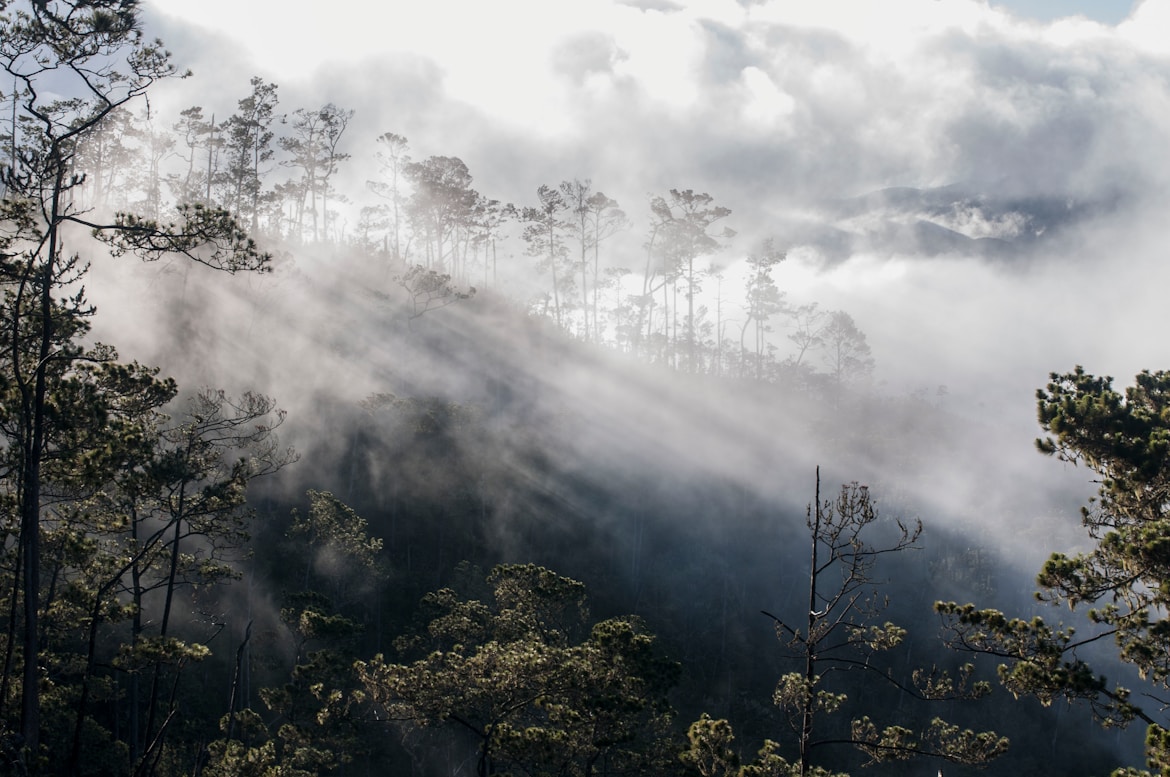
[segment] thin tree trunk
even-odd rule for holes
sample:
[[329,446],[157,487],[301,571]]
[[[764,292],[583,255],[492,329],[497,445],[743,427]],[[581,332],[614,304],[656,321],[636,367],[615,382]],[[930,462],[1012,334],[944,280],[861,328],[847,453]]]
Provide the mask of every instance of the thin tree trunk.
[[800,760],[800,773],[802,777],[807,774],[810,766],[810,752],[813,729],[813,701],[811,693],[816,673],[816,639],[813,633],[817,623],[817,581],[820,515],[821,506],[820,493],[820,474],[818,465],[816,469],[816,478],[815,501],[812,507],[812,538],[807,625],[805,652],[805,692],[802,698],[802,727],[799,746]]
[[206,182],[206,191],[204,204],[210,208],[212,199],[213,165],[213,157],[215,145],[215,135],[216,127],[214,114],[211,115],[210,123],[208,145],[207,171]]
[[[177,570],[180,558],[180,546],[182,519],[176,517],[172,541],[170,566],[164,602],[164,607],[159,626],[159,637],[163,639],[167,636],[176,582]],[[152,736],[158,709],[159,688],[161,683],[162,667],[161,663],[156,663],[152,677],[145,733],[148,738]],[[183,509],[183,492],[181,488],[179,514]]]
[[244,638],[237,650],[235,667],[229,700],[229,720],[226,732],[226,739],[230,741],[233,737],[235,725],[241,677],[241,669],[247,645],[250,639],[252,621],[249,621],[246,627]]
[[[59,149],[55,144],[51,158],[55,173],[51,203],[47,253],[41,272],[40,305],[41,331],[32,397],[23,386],[23,415],[30,427],[25,437],[21,501],[21,543],[24,555],[24,663],[22,679],[22,702],[21,733],[27,753],[35,760],[39,748],[40,710],[39,699],[39,617],[41,456],[45,448],[46,424],[47,371],[53,338],[52,297],[55,260],[60,249],[58,229],[66,168]],[[19,297],[16,312],[19,317]],[[14,364],[14,374],[20,374]]]
[[[131,671],[129,677],[129,705],[130,763],[137,763],[141,750],[140,728],[140,700],[141,689],[140,674],[136,671]],[[142,571],[138,563],[138,557],[131,568],[131,587],[134,610],[132,618],[131,649],[135,649],[141,640],[143,629],[142,620],[143,592],[141,579]],[[132,506],[130,516],[132,537],[135,547],[139,547],[139,520],[136,508]]]
[[16,639],[18,619],[23,563],[23,555],[19,552],[15,554],[12,584],[9,601],[8,627],[2,678],[0,678],[0,717],[6,717],[7,702],[12,675],[12,668]]
[[694,301],[695,293],[693,264],[694,258],[693,252],[688,252],[688,285],[687,298],[688,304],[687,323],[688,353],[687,357],[688,365],[688,371],[692,373],[697,372],[695,348],[696,344],[694,310]]
[[553,226],[550,221],[549,232],[549,257],[552,276],[555,319],[559,329],[562,324],[561,308],[559,298],[559,290],[556,255],[555,231]]

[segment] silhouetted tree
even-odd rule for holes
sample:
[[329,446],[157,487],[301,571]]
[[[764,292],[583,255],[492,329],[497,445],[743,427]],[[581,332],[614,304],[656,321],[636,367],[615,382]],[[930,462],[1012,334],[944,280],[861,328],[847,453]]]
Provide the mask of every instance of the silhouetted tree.
[[463,280],[461,251],[469,239],[474,219],[474,211],[479,195],[471,186],[472,177],[466,165],[459,158],[432,156],[420,162],[409,162],[402,168],[414,190],[409,201],[408,212],[414,236],[422,241],[423,267]]
[[253,234],[259,230],[261,209],[270,197],[264,190],[264,178],[275,155],[273,124],[280,119],[276,112],[278,101],[276,84],[268,83],[257,76],[250,80],[252,90],[249,95],[239,100],[237,112],[225,121],[222,128],[227,167],[219,173],[223,194],[221,198],[223,205],[249,224]]
[[866,337],[849,314],[843,311],[835,311],[829,314],[827,322],[817,333],[816,337],[820,342],[822,350],[822,360],[828,369],[836,400],[840,399],[842,388],[849,384],[867,378],[873,372],[874,362]]
[[408,143],[406,138],[398,134],[387,132],[376,138],[380,147],[375,155],[387,180],[369,180],[366,185],[378,195],[388,201],[388,218],[390,230],[390,255],[396,261],[403,260],[407,252],[402,243],[402,228],[403,212],[406,200],[402,187],[406,174],[406,168],[412,161],[407,153]]
[[626,219],[616,202],[601,192],[593,190],[591,180],[562,181],[558,188],[572,217],[565,220],[568,227],[574,234],[578,249],[576,268],[580,278],[582,307],[582,332],[585,340],[600,339],[597,306],[600,281],[600,244],[624,226]]
[[211,203],[211,187],[213,175],[218,166],[217,156],[222,146],[222,139],[218,136],[214,115],[209,119],[204,118],[202,106],[192,106],[180,112],[180,120],[171,127],[179,137],[184,150],[180,154],[185,166],[181,173],[172,173],[167,176],[167,183],[175,200],[184,203],[201,203],[208,207]]
[[328,215],[328,197],[332,189],[330,181],[339,164],[350,156],[338,150],[341,138],[353,114],[353,110],[343,110],[331,103],[315,111],[298,109],[294,112],[291,124],[292,134],[279,139],[279,145],[291,156],[284,164],[302,170],[301,179],[296,182],[295,192],[298,196],[295,205],[295,235],[302,237],[305,229],[304,216],[306,205],[312,221],[311,237],[314,242],[321,239],[320,214]]
[[[687,371],[697,371],[697,330],[694,300],[701,291],[701,273],[696,272],[695,263],[697,259],[718,249],[722,240],[730,239],[736,232],[725,228],[721,233],[712,234],[710,230],[715,223],[730,216],[731,209],[714,205],[714,198],[706,193],[696,193],[690,189],[683,190],[671,189],[667,197],[657,196],[650,200],[656,226],[655,242],[662,257],[662,276],[671,284],[680,277],[686,280],[687,314],[685,320]],[[670,307],[667,301],[663,307]]]
[[573,280],[564,270],[568,255],[567,234],[571,222],[565,218],[570,207],[562,191],[543,184],[537,191],[539,206],[524,207],[521,212],[521,219],[526,225],[523,232],[528,254],[539,259],[538,267],[551,273],[553,317],[558,327],[565,326],[564,310],[568,306],[567,291]]
[[[772,275],[773,268],[786,258],[786,254],[775,247],[773,240],[769,237],[759,250],[751,253],[747,259],[748,274],[746,294],[748,315],[741,331],[741,352],[745,352],[744,337],[750,326],[753,330],[755,378],[760,381],[764,376],[764,357],[768,350],[767,333],[772,330],[767,323],[772,317],[785,309],[783,294],[778,288]],[[746,363],[746,352],[743,359]]]

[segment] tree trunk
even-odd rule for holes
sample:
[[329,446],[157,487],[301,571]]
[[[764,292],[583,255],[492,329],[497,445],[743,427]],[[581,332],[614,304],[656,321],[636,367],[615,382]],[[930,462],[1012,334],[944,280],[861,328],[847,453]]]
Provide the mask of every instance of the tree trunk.
[[813,699],[811,694],[816,674],[816,642],[813,633],[817,623],[817,586],[820,513],[821,508],[820,491],[820,474],[818,465],[816,472],[815,499],[810,517],[813,523],[812,528],[811,558],[809,578],[809,591],[804,675],[805,685],[805,692],[802,698],[802,726],[799,745],[800,765],[799,774],[803,777],[807,774],[810,766],[810,752],[813,729]]
[[[39,747],[39,642],[38,635],[39,613],[40,543],[39,530],[41,483],[41,457],[45,448],[46,420],[47,372],[53,337],[52,304],[53,279],[56,256],[60,249],[58,228],[66,167],[58,146],[54,145],[50,163],[55,169],[48,232],[47,254],[41,271],[40,308],[41,328],[34,382],[31,397],[22,385],[24,422],[29,424],[25,437],[21,495],[21,544],[23,551],[24,576],[23,580],[24,612],[22,699],[21,733],[27,753],[35,761]],[[14,374],[19,375],[19,358],[14,350]],[[19,298],[14,316],[19,316]]]

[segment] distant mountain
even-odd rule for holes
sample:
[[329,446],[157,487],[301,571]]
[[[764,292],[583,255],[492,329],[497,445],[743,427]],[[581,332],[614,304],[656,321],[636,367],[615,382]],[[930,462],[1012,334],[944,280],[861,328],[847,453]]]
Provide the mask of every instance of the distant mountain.
[[1117,209],[1117,196],[1106,196],[1090,200],[1051,195],[1021,195],[999,194],[962,184],[930,188],[890,187],[858,196],[823,201],[816,206],[811,218],[787,225],[794,244],[812,247],[828,261],[839,261],[863,251],[892,255],[928,257],[969,256],[997,260],[1013,260],[1063,234],[1069,227]]

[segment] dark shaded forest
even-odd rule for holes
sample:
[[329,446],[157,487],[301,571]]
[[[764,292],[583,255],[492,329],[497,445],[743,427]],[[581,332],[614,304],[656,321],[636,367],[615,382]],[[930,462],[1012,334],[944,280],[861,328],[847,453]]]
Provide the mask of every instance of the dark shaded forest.
[[[226,118],[197,105],[165,118],[145,108],[152,86],[180,75],[162,44],[144,37],[135,1],[0,2],[0,60],[10,85],[0,91],[0,451],[1,756],[5,773],[101,775],[689,775],[693,777],[931,773],[1160,774],[1170,745],[1161,697],[1170,669],[1165,610],[1170,375],[1144,372],[1124,394],[1079,367],[1038,388],[1039,455],[1073,464],[1040,483],[1008,483],[1018,451],[999,451],[995,423],[949,403],[946,386],[902,394],[884,388],[865,333],[847,311],[790,300],[774,274],[787,260],[784,234],[738,246],[734,211],[709,193],[682,187],[621,204],[584,178],[537,185],[528,203],[503,203],[479,192],[458,156],[413,157],[408,139],[389,131],[371,140],[346,134],[355,108],[282,106],[277,85],[256,77]],[[337,189],[354,144],[376,143],[380,162],[362,193]],[[970,249],[959,237],[930,234],[939,255]],[[1021,244],[979,248],[1001,258],[1029,250]]]

